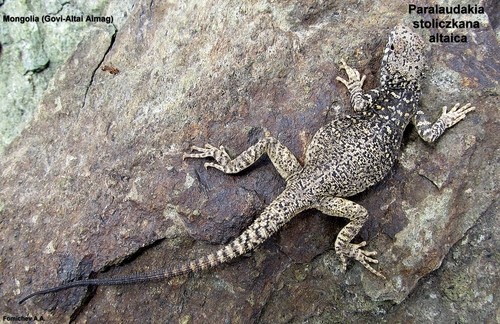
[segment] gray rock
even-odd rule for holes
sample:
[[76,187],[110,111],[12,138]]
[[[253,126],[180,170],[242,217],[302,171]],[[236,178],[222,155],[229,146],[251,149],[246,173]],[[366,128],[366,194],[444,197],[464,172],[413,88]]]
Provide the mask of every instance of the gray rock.
[[[54,321],[99,322],[136,319],[145,322],[232,322],[239,323],[407,321],[411,320],[494,321],[498,307],[498,240],[494,239],[498,230],[498,142],[494,135],[498,130],[499,79],[498,42],[485,14],[481,30],[466,30],[469,44],[434,44],[429,77],[424,88],[424,109],[437,119],[443,105],[471,102],[479,109],[446,133],[436,145],[425,145],[411,128],[407,133],[400,162],[383,182],[353,199],[369,209],[371,217],[358,238],[369,242],[369,248],[379,251],[380,268],[389,280],[382,282],[356,263],[343,274],[331,245],[345,220],[329,217],[307,210],[252,254],[211,271],[157,283],[122,287],[80,288],[36,298],[19,307],[16,302],[25,293],[87,276],[107,277],[154,270],[204,254],[237,235],[285,185],[266,158],[244,173],[231,177],[203,167],[203,161],[182,161],[182,154],[193,144],[224,144],[231,153],[239,153],[261,137],[264,126],[300,157],[316,129],[339,113],[349,113],[347,92],[335,79],[340,58],[345,58],[367,76],[367,87],[375,87],[381,55],[389,31],[408,8],[385,0],[379,5],[349,1],[342,4],[330,1],[256,4],[185,1],[181,4],[138,3],[112,43],[106,30],[97,30],[87,36],[57,73],[42,100],[35,118],[1,158],[0,201],[2,236],[6,239],[1,249],[2,313],[11,315],[34,314]],[[100,70],[103,65],[117,67],[118,75]]]
[[[2,20],[0,32],[0,152],[29,124],[52,77],[57,70],[75,50],[77,46],[85,37],[89,37],[101,31],[107,31],[110,38],[123,24],[131,9],[133,1],[114,1],[28,1],[13,1],[1,2],[0,13]],[[114,16],[113,24],[86,22],[53,22],[43,23],[42,18],[45,14],[53,17],[82,16],[86,19],[86,15],[101,16]],[[37,17],[39,22],[3,22],[4,16],[17,17]]]

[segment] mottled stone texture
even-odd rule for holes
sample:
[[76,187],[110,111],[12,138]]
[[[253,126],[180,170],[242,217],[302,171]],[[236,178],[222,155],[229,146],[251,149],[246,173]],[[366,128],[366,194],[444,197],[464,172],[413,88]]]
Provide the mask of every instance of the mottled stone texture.
[[[423,108],[437,119],[443,105],[471,102],[479,109],[449,131],[434,146],[423,143],[412,128],[407,131],[400,162],[382,183],[353,199],[369,209],[371,216],[358,239],[369,241],[369,248],[380,251],[380,268],[388,278],[385,283],[354,263],[342,274],[331,244],[345,220],[307,210],[253,253],[212,271],[164,282],[132,286],[91,289],[80,288],[36,298],[19,307],[17,300],[25,293],[76,278],[113,276],[152,270],[206,253],[239,234],[285,185],[266,158],[242,175],[230,176],[204,169],[202,161],[182,161],[181,156],[192,144],[224,144],[231,153],[238,153],[259,139],[265,127],[300,157],[316,129],[339,114],[349,113],[347,91],[334,78],[341,73],[337,64],[342,57],[367,75],[366,87],[376,86],[382,51],[389,31],[397,22],[422,18],[407,16],[407,4],[388,1],[245,1],[207,1],[151,2],[139,1],[113,40],[108,32],[98,30],[85,38],[54,78],[29,126],[6,150],[0,160],[0,227],[3,243],[0,249],[1,315],[42,315],[50,321],[108,322],[217,323],[347,322],[498,321],[499,259],[498,187],[499,180],[499,102],[498,20],[480,14],[481,30],[467,30],[469,44],[433,44],[429,75],[424,86]],[[102,65],[111,65],[121,70],[116,76],[101,70]],[[498,12],[498,4],[486,1],[488,13]]]
[[[91,1],[77,0],[70,1],[58,0],[8,0],[0,2],[0,154],[21,131],[30,122],[51,79],[57,70],[75,50],[78,44],[85,38],[99,32],[108,32],[110,37],[122,26],[133,6],[133,0],[95,0]],[[99,17],[104,16],[113,16],[113,23],[108,24],[104,23],[83,22],[73,23],[42,23],[42,18],[45,14],[53,17],[84,16],[91,15]],[[40,22],[24,23],[4,22],[4,17],[37,17]]]

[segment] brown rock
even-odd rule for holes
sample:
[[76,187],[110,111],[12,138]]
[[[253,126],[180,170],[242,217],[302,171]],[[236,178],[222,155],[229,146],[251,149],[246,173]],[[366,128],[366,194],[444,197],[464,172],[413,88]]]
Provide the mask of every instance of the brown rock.
[[[498,153],[497,134],[499,79],[498,46],[491,26],[468,31],[468,44],[441,44],[433,47],[432,68],[424,92],[424,109],[437,118],[442,104],[471,101],[479,109],[447,133],[437,144],[430,146],[419,140],[409,129],[400,163],[384,182],[353,199],[369,209],[371,215],[358,240],[369,240],[369,248],[380,251],[380,267],[389,279],[384,283],[355,263],[343,275],[331,246],[343,221],[310,211],[299,216],[249,257],[244,257],[215,270],[165,282],[123,287],[103,287],[87,292],[84,287],[36,298],[19,307],[16,300],[28,292],[89,275],[101,277],[151,271],[206,253],[215,248],[206,242],[222,244],[238,234],[282,190],[284,183],[266,159],[240,175],[229,176],[203,168],[203,161],[182,161],[182,155],[192,144],[224,144],[231,153],[239,153],[260,138],[264,126],[300,157],[314,132],[337,113],[347,112],[347,91],[333,79],[340,74],[337,63],[343,56],[368,75],[367,86],[374,86],[388,32],[405,13],[406,5],[383,1],[379,5],[347,1],[342,5],[331,2],[231,3],[186,1],[176,4],[140,2],[112,43],[108,34],[97,34],[83,43],[56,76],[29,128],[7,149],[0,162],[0,227],[5,240],[1,248],[2,314],[16,315],[33,314],[52,321],[101,322],[131,321],[199,323],[203,322],[266,323],[317,321],[321,322],[408,319],[403,309],[383,301],[402,303],[421,279],[438,268],[451,247],[472,227],[481,215],[490,213],[498,196]],[[113,75],[98,68],[109,61],[121,72]],[[482,319],[491,314],[486,303]],[[448,291],[455,301],[463,297]]]

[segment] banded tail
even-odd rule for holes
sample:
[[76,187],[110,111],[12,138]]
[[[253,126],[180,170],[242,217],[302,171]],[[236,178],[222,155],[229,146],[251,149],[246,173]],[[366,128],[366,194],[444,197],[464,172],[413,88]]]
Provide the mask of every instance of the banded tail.
[[32,297],[60,291],[75,287],[88,286],[107,286],[133,284],[152,281],[167,280],[186,274],[212,268],[244,254],[254,249],[273,234],[292,217],[295,213],[278,208],[273,202],[263,212],[242,234],[226,245],[214,252],[194,260],[187,261],[177,266],[164,270],[152,273],[112,278],[104,278],[80,280],[63,284],[59,286],[34,292],[26,296],[19,301],[19,305]]

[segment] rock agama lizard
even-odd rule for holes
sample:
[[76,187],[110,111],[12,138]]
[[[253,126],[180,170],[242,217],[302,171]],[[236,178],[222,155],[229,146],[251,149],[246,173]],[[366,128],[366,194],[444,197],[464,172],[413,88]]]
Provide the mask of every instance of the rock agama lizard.
[[422,38],[403,25],[398,25],[392,31],[385,49],[381,66],[380,86],[365,93],[362,89],[365,77],[342,61],[340,68],[346,71],[348,79],[336,78],[349,89],[351,104],[356,114],[339,117],[317,131],[307,148],[303,166],[283,144],[269,134],[235,158],[230,157],[223,146],[218,148],[208,144],[203,147],[192,146],[193,153],[184,154],[184,158],[213,158],[216,162],[207,162],[204,166],[217,169],[228,174],[238,173],[251,165],[263,154],[267,154],[279,173],[286,181],[286,188],[237,238],[213,253],[158,272],[127,277],[80,280],[28,294],[19,303],[35,296],[79,286],[100,285],[119,285],[166,279],[216,266],[252,250],[276,232],[299,212],[308,209],[316,209],[328,215],[347,218],[350,222],[338,233],[334,246],[345,271],[347,259],[352,258],[358,261],[373,274],[381,278],[385,278],[383,274],[372,267],[369,263],[379,263],[374,257],[377,252],[364,250],[365,242],[357,244],[351,243],[367,219],[368,210],[347,198],[363,191],[383,179],[390,170],[398,156],[405,127],[412,122],[421,138],[428,142],[433,142],[448,128],[454,125],[475,109],[469,103],[461,107],[457,104],[449,110],[444,106],[441,117],[434,123],[430,123],[418,106],[421,93],[420,84],[425,68],[425,44]]

